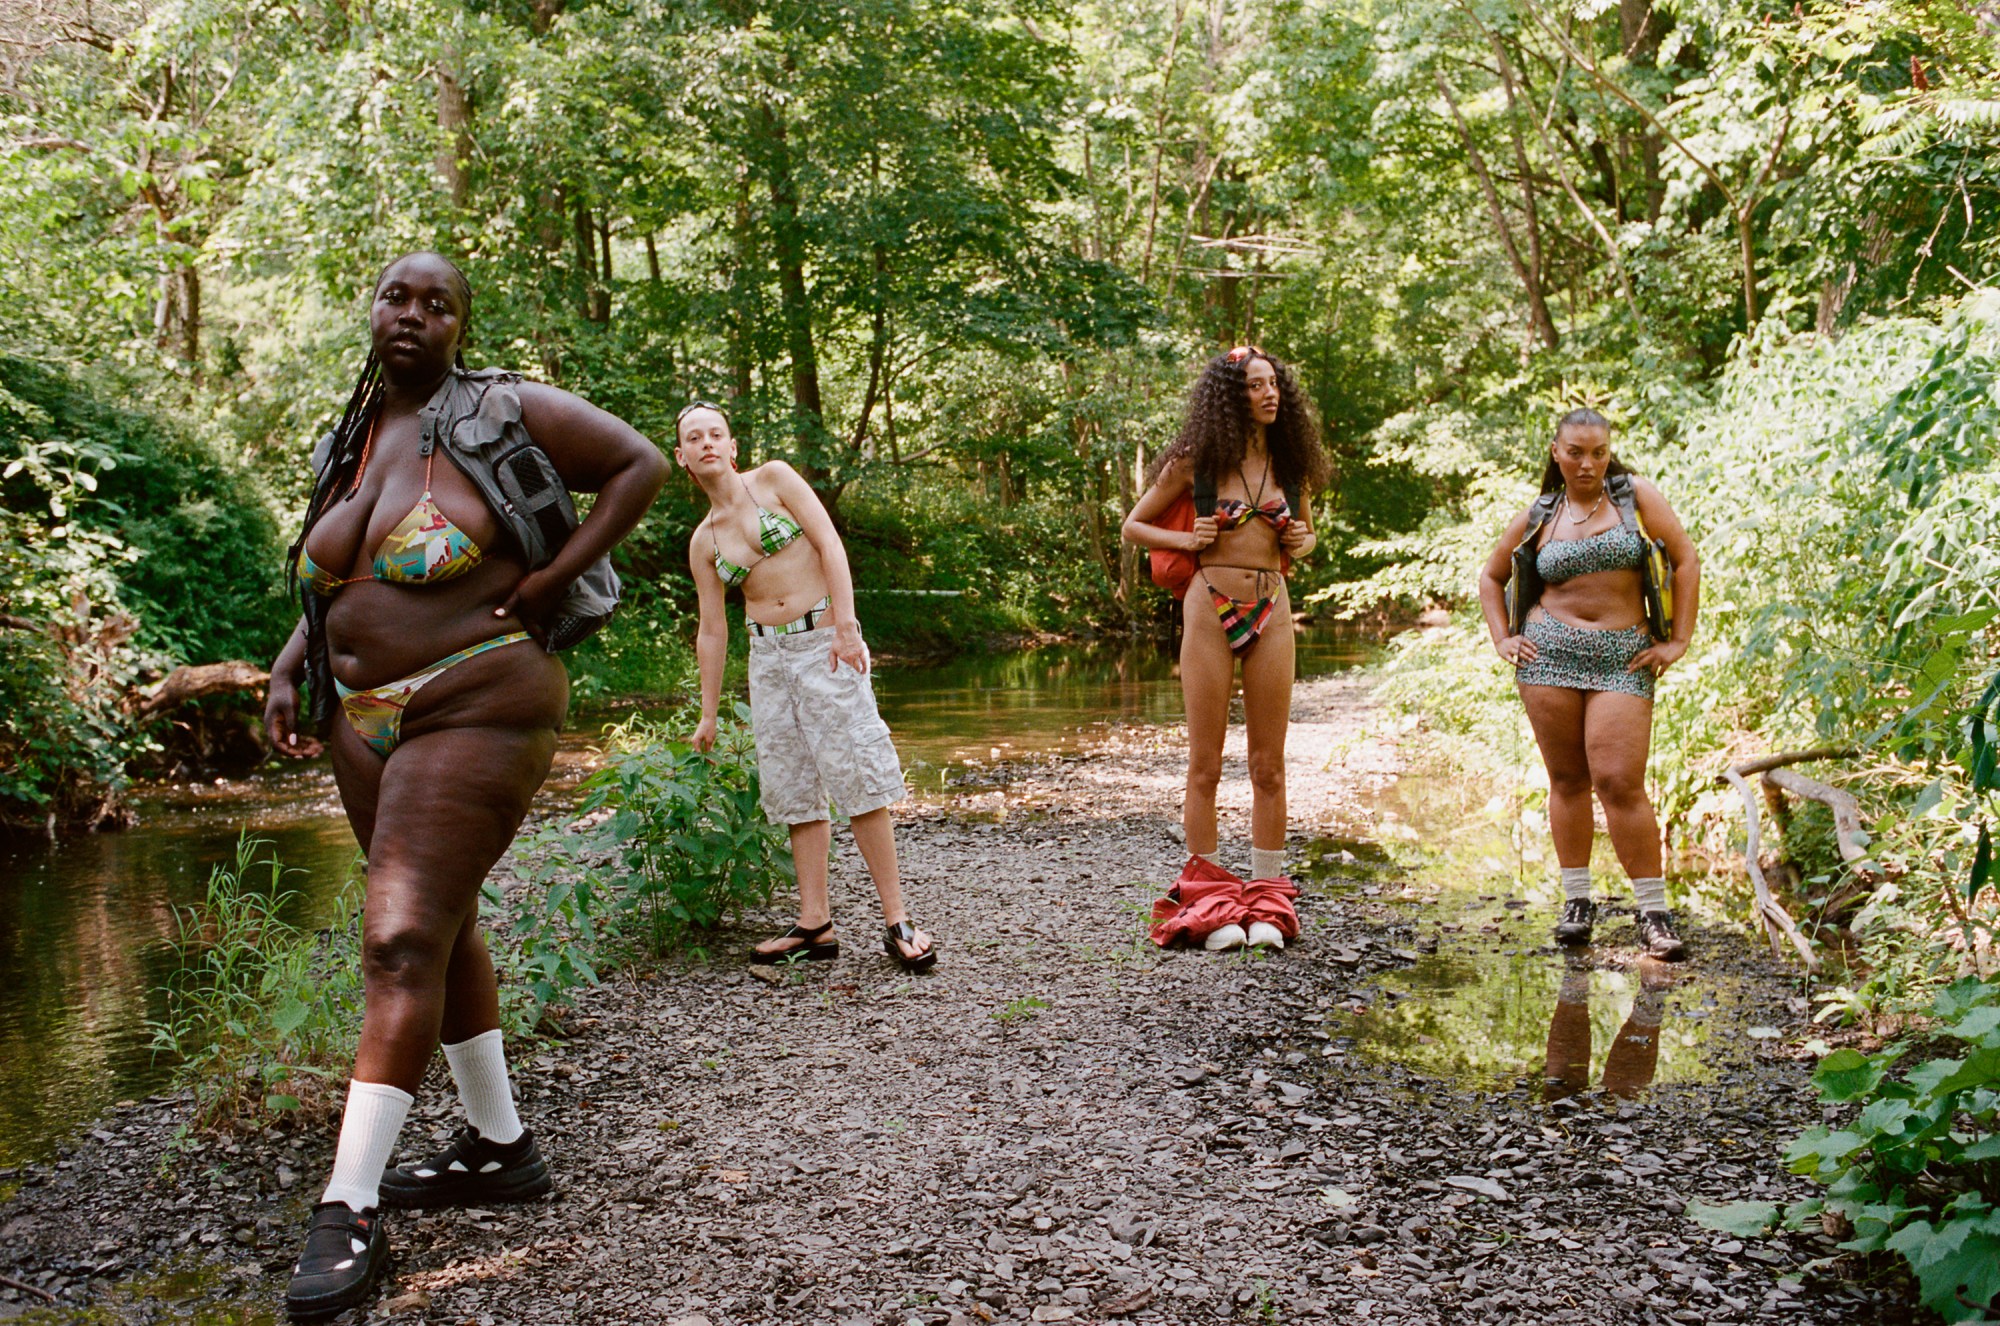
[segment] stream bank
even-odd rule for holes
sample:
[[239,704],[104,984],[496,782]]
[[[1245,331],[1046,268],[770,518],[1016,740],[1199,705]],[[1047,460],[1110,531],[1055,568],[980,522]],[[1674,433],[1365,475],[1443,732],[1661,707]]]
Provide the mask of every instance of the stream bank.
[[[560,1178],[556,1197],[524,1208],[390,1217],[399,1270],[366,1319],[457,1323],[834,1321],[962,1326],[997,1321],[1739,1322],[1904,1320],[1898,1296],[1808,1269],[1831,1245],[1799,1235],[1747,1246],[1700,1230],[1680,1213],[1686,1201],[1804,1196],[1775,1153],[1819,1114],[1803,1066],[1773,1049],[1805,1028],[1789,983],[1732,928],[1694,926],[1695,962],[1647,990],[1624,916],[1608,920],[1580,983],[1660,1039],[1703,1028],[1650,1084],[1594,1082],[1603,1044],[1583,1054],[1583,1080],[1552,1091],[1519,1036],[1472,1074],[1396,1046],[1382,1021],[1449,1002],[1417,977],[1438,965],[1521,964],[1499,1006],[1553,1020],[1547,1044],[1574,1050],[1578,977],[1546,943],[1546,908],[1508,908],[1508,889],[1432,888],[1395,845],[1426,825],[1378,835],[1399,769],[1358,677],[1301,682],[1290,746],[1292,818],[1311,869],[1300,941],[1282,955],[1159,953],[1144,937],[1146,908],[1181,858],[1167,826],[1178,798],[1182,745],[1173,725],[1111,726],[1091,748],[989,761],[949,792],[907,804],[897,818],[915,914],[944,941],[936,975],[910,979],[879,954],[867,879],[844,841],[835,864],[836,914],[850,922],[842,960],[803,973],[752,971],[740,951],[785,921],[779,908],[722,936],[714,965],[618,978],[577,998],[568,1039],[518,1062],[519,1094]],[[58,1307],[0,1290],[0,1313],[35,1322],[271,1321],[333,1138],[325,1128],[198,1143],[159,1171],[180,1103],[158,1098],[118,1111],[52,1162],[0,1174],[0,1273],[62,1297]],[[427,1086],[403,1138],[408,1153],[447,1135],[455,1114],[441,1070]],[[1245,845],[1248,807],[1239,729],[1226,766],[1224,843]],[[1404,1033],[1408,1045],[1479,1035],[1480,1014]]]

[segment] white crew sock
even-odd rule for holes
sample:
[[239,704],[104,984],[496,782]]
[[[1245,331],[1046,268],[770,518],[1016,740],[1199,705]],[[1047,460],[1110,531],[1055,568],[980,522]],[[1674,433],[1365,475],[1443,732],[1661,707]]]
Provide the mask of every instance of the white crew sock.
[[1200,860],[1210,865],[1215,865],[1215,852],[1205,853],[1195,852],[1191,850],[1190,854],[1192,858]]
[[1664,877],[1633,878],[1632,885],[1638,907],[1641,912],[1667,911]]
[[1588,865],[1579,867],[1560,867],[1561,881],[1565,900],[1590,900],[1592,892],[1592,876],[1591,869]]
[[1282,876],[1284,861],[1284,849],[1264,849],[1253,846],[1251,850],[1251,876],[1253,880],[1278,878]]
[[496,1028],[461,1042],[442,1046],[469,1123],[487,1140],[503,1145],[517,1140],[523,1131],[511,1092],[500,1030]]
[[350,1082],[331,1178],[321,1201],[342,1201],[358,1214],[379,1205],[379,1183],[414,1097],[392,1086],[355,1080]]

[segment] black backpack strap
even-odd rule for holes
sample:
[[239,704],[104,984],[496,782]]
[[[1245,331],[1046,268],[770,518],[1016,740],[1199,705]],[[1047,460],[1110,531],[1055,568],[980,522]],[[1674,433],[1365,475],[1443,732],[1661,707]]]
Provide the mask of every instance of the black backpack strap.
[[1635,533],[1640,532],[1636,506],[1636,492],[1630,474],[1609,475],[1605,482],[1606,493],[1612,502],[1623,526]]
[[1525,544],[1533,541],[1543,527],[1552,517],[1562,497],[1560,492],[1542,493],[1533,501],[1528,509],[1528,519],[1521,541]]
[[1195,513],[1198,518],[1213,517],[1217,501],[1217,486],[1212,476],[1197,472],[1193,475],[1193,497]]

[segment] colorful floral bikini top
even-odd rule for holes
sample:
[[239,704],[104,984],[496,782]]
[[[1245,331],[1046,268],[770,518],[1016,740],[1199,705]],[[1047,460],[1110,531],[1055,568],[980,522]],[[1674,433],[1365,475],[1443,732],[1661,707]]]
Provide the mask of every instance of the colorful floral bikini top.
[[408,585],[439,583],[464,575],[483,562],[483,553],[471,537],[448,518],[434,500],[431,490],[433,454],[426,458],[425,487],[418,502],[389,533],[375,551],[371,574],[343,579],[318,566],[301,545],[296,569],[299,580],[320,596],[330,596],[348,584],[371,580]]
[[714,548],[713,561],[719,576],[726,586],[732,588],[740,586],[753,568],[763,560],[781,550],[799,537],[802,532],[800,525],[785,515],[759,506],[757,510],[758,542],[764,555],[747,566],[740,566],[728,560],[721,552],[712,521],[710,525],[711,541]]

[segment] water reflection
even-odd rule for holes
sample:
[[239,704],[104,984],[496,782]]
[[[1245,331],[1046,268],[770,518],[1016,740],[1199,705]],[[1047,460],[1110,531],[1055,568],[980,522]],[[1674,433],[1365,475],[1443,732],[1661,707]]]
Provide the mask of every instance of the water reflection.
[[[1339,1049],[1482,1091],[1547,1081],[1550,1099],[1585,1090],[1593,1079],[1614,1096],[1638,1093],[1651,1085],[1707,1082],[1715,1076],[1707,1050],[1714,1037],[1742,1030],[1739,981],[1729,975],[1702,971],[1698,983],[1675,993],[1676,968],[1639,952],[1624,916],[1602,915],[1599,946],[1566,959],[1549,937],[1561,893],[1541,852],[1540,827],[1509,801],[1457,780],[1406,775],[1375,799],[1376,843],[1330,838],[1307,846],[1302,873],[1312,890],[1338,892],[1410,936],[1389,942],[1404,960],[1360,980],[1344,995],[1326,1028]],[[1608,858],[1597,863],[1600,880],[1624,878],[1602,843]],[[1700,1005],[1669,1017],[1669,1003]]]
[[[1657,1070],[1666,992],[1675,984],[1676,968],[1647,954],[1636,961],[1639,986],[1623,1023],[1612,1036],[1601,1074],[1602,1090],[1615,1097],[1634,1098],[1652,1084]],[[1591,964],[1589,950],[1567,957],[1549,1027],[1543,1096],[1550,1103],[1589,1089],[1592,1065]]]
[[[1175,655],[1158,640],[1128,640],[1062,645],[1008,652],[973,651],[938,665],[888,665],[876,669],[875,690],[881,712],[891,728],[913,789],[938,791],[980,765],[1084,749],[1095,736],[1117,725],[1179,722],[1184,718]],[[1333,628],[1313,627],[1300,631],[1297,648],[1299,676],[1309,677],[1360,666],[1375,648],[1371,639]]]

